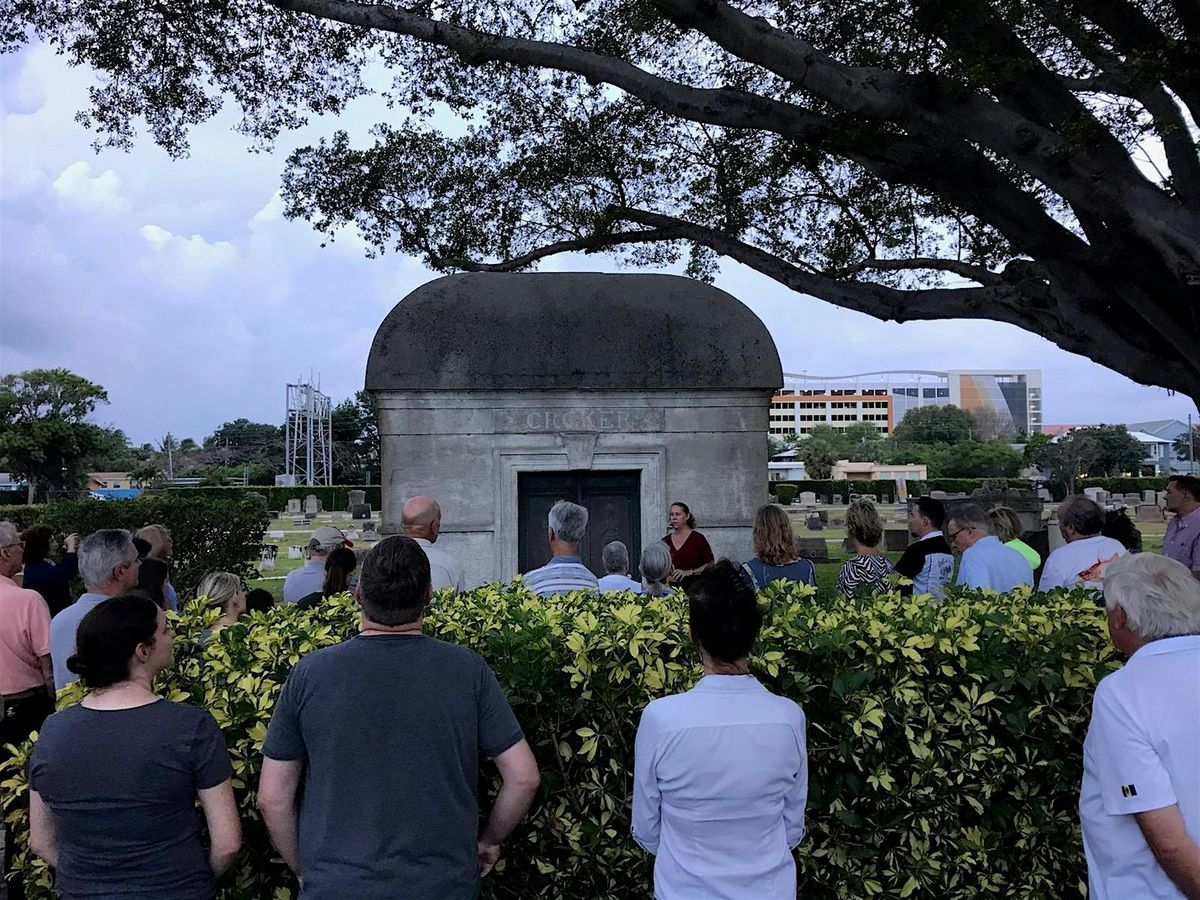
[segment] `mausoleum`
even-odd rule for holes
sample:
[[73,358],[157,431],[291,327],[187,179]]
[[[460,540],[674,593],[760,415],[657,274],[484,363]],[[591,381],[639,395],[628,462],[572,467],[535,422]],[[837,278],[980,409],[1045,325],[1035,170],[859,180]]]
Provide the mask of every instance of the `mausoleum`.
[[610,540],[625,540],[635,567],[643,544],[663,537],[670,503],[687,502],[717,555],[749,557],[752,517],[767,495],[768,420],[770,399],[783,383],[775,342],[759,318],[732,295],[704,283],[669,275],[568,273],[486,274],[444,276],[415,290],[394,307],[376,333],[367,366],[366,385],[378,402],[382,450],[383,518],[387,532],[399,532],[401,504],[410,496],[426,493],[440,501],[444,515],[438,545],[460,556],[470,585],[506,579],[547,562],[546,515],[554,501],[569,498],[590,508],[589,531],[581,552],[585,563],[602,576],[601,549]]

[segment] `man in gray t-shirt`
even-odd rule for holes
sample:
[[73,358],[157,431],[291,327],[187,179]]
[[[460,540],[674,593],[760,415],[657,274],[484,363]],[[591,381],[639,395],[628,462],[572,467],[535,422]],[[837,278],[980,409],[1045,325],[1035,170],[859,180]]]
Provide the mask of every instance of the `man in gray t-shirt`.
[[[472,651],[421,635],[422,615],[431,595],[429,560],[413,539],[395,536],[378,543],[365,558],[360,576],[361,632],[354,640],[310,654],[296,665],[281,692],[267,733],[258,799],[272,842],[301,880],[302,900],[353,897],[357,900],[437,900],[477,897],[480,879],[499,859],[499,846],[527,811],[540,782],[536,761],[493,674],[484,661]],[[495,761],[503,782],[482,834],[478,832],[477,773],[480,751]]]

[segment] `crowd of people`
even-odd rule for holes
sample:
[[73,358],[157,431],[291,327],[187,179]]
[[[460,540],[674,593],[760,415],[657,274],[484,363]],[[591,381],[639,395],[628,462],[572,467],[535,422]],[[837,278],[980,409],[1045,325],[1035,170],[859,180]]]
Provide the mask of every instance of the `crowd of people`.
[[[385,538],[359,559],[341,530],[323,525],[309,539],[310,560],[285,581],[283,602],[306,606],[353,587],[362,611],[357,638],[308,655],[295,666],[279,696],[266,737],[257,796],[264,823],[280,856],[301,878],[304,898],[474,896],[538,791],[539,766],[487,662],[470,651],[423,635],[424,616],[435,590],[465,588],[462,565],[436,544],[442,512],[433,499],[418,496],[404,505],[403,535]],[[161,526],[66,536],[64,557],[56,562],[54,535],[0,521],[0,744],[18,743],[41,731],[29,766],[31,850],[53,865],[60,896],[209,898],[242,843],[229,754],[211,714],[157,696],[153,678],[173,662],[173,634],[167,612],[178,604],[169,580],[170,534]],[[857,501],[847,510],[846,533],[855,550],[837,579],[843,593],[887,589],[899,573],[908,593],[941,598],[950,582],[1002,591],[1030,583],[1041,565],[1040,589],[1079,584],[1102,591],[1112,643],[1129,661],[1098,685],[1085,746],[1080,811],[1091,891],[1095,898],[1200,896],[1200,715],[1178,714],[1200,709],[1200,484],[1184,475],[1169,482],[1166,555],[1134,553],[1102,533],[1103,510],[1086,497],[1069,497],[1057,511],[1064,543],[1045,559],[1024,543],[1020,519],[1012,509],[959,505],[950,514],[932,497],[913,502],[908,524],[914,540],[893,566],[879,548],[884,527],[872,503]],[[795,897],[796,875],[791,849],[803,838],[808,785],[805,714],[796,703],[770,693],[750,674],[749,656],[763,621],[755,590],[780,580],[814,584],[815,566],[797,555],[789,517],[774,504],[758,510],[752,534],[753,557],[742,564],[716,558],[686,504],[671,504],[668,533],[642,550],[635,580],[627,546],[611,541],[602,550],[605,575],[597,579],[579,557],[589,521],[586,507],[560,500],[547,514],[549,563],[524,575],[529,588],[542,596],[576,589],[684,597],[703,678],[688,692],[652,701],[638,725],[633,761],[632,837],[655,857],[655,896]],[[201,642],[267,602],[230,573],[212,572],[197,589],[218,617]],[[477,754],[494,759],[503,783],[482,829],[478,827]],[[89,691],[81,702],[52,714],[55,691],[79,678]],[[64,605],[63,589],[78,574],[85,593]],[[196,803],[203,813],[208,847],[202,844]]]

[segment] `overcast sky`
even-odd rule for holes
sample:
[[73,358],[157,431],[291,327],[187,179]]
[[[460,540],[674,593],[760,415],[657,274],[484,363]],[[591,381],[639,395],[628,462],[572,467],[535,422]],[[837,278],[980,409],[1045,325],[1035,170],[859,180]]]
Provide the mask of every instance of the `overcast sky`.
[[[136,443],[155,441],[167,432],[200,440],[225,421],[245,417],[255,421],[282,422],[286,383],[313,372],[336,403],[362,387],[370,340],[388,310],[414,288],[436,276],[415,260],[395,255],[370,260],[350,234],[325,249],[306,223],[283,220],[275,194],[287,152],[341,126],[364,140],[367,126],[389,116],[380,102],[357,100],[345,114],[286,137],[272,154],[249,154],[246,142],[230,130],[233,114],[224,114],[193,132],[191,157],[176,162],[145,138],[132,153],[91,151],[91,136],[73,120],[95,76],[86,69],[72,69],[43,46],[0,58],[0,374],[38,367],[65,367],[106,387],[110,400],[96,420],[123,428]],[[786,371],[826,375],[894,368],[1041,368],[1044,381],[1044,420],[1048,423],[1123,422],[1196,415],[1194,403],[1161,389],[1146,387],[1014,327],[988,322],[886,323],[791,292],[752,271],[727,263],[716,283],[748,304],[770,327]],[[553,260],[542,270],[605,269],[604,259],[582,257]]]

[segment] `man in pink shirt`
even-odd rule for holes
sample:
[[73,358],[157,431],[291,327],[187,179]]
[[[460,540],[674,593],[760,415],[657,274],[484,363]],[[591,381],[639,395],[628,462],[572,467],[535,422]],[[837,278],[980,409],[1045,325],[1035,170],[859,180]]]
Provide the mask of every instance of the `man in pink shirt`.
[[[54,707],[54,688],[49,646],[50,615],[45,601],[38,592],[20,587],[12,580],[22,567],[23,543],[15,526],[8,522],[0,522],[0,694],[3,706],[0,717],[0,758],[7,758],[2,746],[10,743],[18,746],[41,726]],[[10,872],[14,843],[6,834],[3,872]],[[18,881],[9,882],[9,898],[24,896]]]

